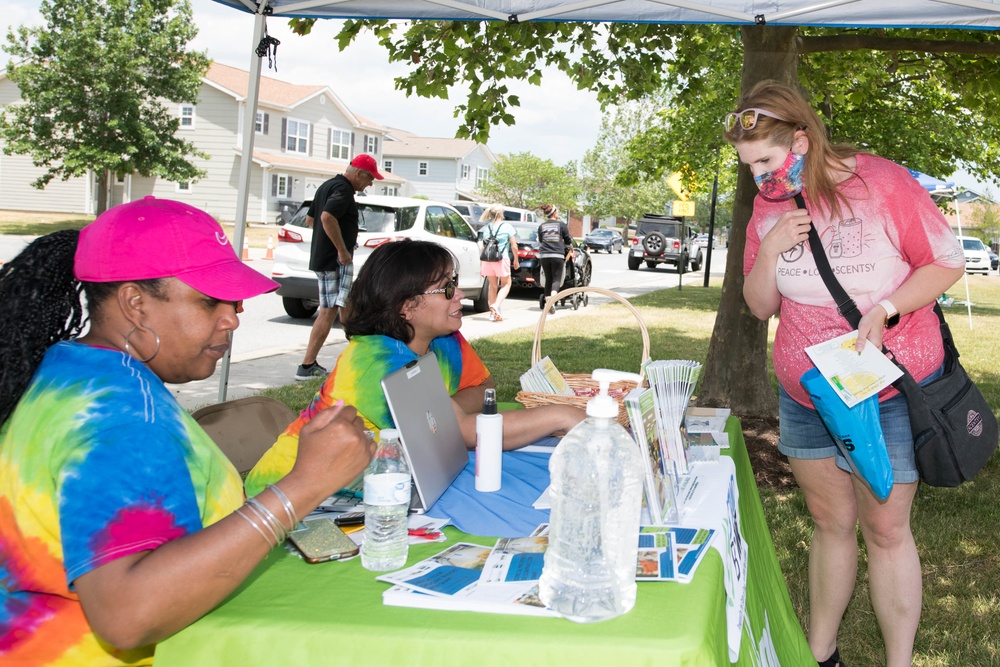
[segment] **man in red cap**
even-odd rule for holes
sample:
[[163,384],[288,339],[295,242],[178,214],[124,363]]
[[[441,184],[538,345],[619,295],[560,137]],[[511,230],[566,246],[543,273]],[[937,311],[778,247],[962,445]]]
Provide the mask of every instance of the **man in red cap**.
[[[358,212],[354,196],[355,192],[362,192],[377,179],[382,181],[383,177],[378,171],[375,159],[367,154],[358,154],[342,174],[325,181],[317,190],[307,215],[307,225],[314,229],[309,268],[317,274],[319,290],[319,309],[313,324],[304,358],[294,375],[297,381],[328,375],[328,370],[317,362],[318,355],[328,336],[340,308],[346,305],[353,278],[353,255],[358,233]],[[317,219],[321,224],[318,229],[314,224]]]

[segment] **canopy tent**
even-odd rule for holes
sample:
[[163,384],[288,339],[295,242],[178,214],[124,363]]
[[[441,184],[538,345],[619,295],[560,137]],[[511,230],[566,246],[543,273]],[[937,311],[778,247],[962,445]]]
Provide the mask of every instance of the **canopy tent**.
[[[256,50],[265,35],[265,17],[298,18],[464,20],[495,20],[512,22],[543,21],[640,22],[689,24],[774,25],[836,27],[956,28],[982,30],[1000,30],[1000,0],[707,0],[700,2],[689,0],[258,0],[214,0],[219,3],[256,15],[250,46],[250,83],[244,111],[243,127],[253,127],[257,110],[261,61],[265,52]],[[251,160],[241,160],[234,246],[242,247],[248,195]],[[225,400],[230,358],[227,353],[221,368],[219,400]],[[242,156],[253,155],[254,132],[243,132]]]

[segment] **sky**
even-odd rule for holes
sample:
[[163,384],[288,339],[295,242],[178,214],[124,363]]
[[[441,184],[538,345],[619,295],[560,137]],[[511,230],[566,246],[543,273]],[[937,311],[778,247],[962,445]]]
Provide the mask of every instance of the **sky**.
[[[459,122],[453,117],[454,105],[466,99],[462,94],[454,104],[448,100],[410,97],[394,89],[393,78],[407,72],[402,64],[388,64],[387,52],[368,34],[340,53],[333,38],[342,22],[334,20],[319,20],[309,36],[294,35],[287,27],[287,19],[270,18],[267,24],[268,34],[281,42],[277,49],[277,71],[268,68],[266,57],[262,62],[262,75],[296,84],[329,86],[351,111],[377,123],[430,137],[453,137]],[[566,76],[556,70],[543,73],[542,87],[516,83],[510,85],[511,92],[520,96],[522,106],[512,109],[516,125],[493,128],[487,145],[494,154],[528,152],[559,165],[581,158],[595,143],[601,120],[601,110],[594,93],[578,91]],[[190,0],[199,34],[190,44],[190,48],[204,51],[216,62],[246,70],[250,68],[251,40],[254,19],[250,14],[207,0]],[[0,22],[0,35],[5,43],[8,26],[42,24],[38,0],[6,0]],[[0,63],[6,64],[8,55],[0,51]]]
[[[407,71],[403,64],[389,64],[387,53],[367,34],[340,53],[332,36],[339,30],[339,20],[318,20],[310,35],[303,37],[292,34],[285,19],[269,19],[267,32],[282,43],[277,48],[276,70],[268,69],[265,57],[261,74],[290,83],[329,86],[351,111],[379,124],[431,137],[453,137],[459,122],[453,117],[454,105],[465,100],[461,90],[451,90],[456,101],[410,97],[394,89],[393,79]],[[522,106],[510,109],[516,122],[513,127],[501,126],[493,128],[487,145],[495,155],[528,152],[559,165],[581,158],[596,142],[602,115],[595,93],[577,90],[563,73],[552,69],[544,71],[541,86],[511,82],[511,92],[519,96]],[[210,58],[223,64],[249,70],[253,16],[209,0],[190,0],[199,33],[189,46],[206,52]],[[6,0],[0,22],[0,37],[5,41],[8,26],[41,24],[38,0]],[[942,179],[981,193],[993,187],[977,183],[973,177],[961,172]],[[0,50],[0,65],[6,65],[7,55]]]

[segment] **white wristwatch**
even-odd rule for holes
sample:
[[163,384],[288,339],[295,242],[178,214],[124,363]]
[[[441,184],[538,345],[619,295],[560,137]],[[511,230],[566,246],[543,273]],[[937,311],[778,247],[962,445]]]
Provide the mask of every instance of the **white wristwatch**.
[[885,323],[885,327],[888,328],[894,327],[899,321],[900,315],[897,309],[888,299],[884,299],[878,303],[886,311],[887,315]]

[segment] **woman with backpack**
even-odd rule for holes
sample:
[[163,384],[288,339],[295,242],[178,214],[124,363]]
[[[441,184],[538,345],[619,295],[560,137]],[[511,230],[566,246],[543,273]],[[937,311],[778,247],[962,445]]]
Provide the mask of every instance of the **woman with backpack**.
[[480,229],[481,263],[481,275],[486,277],[489,282],[489,297],[490,321],[502,321],[501,305],[509,293],[511,286],[511,271],[519,269],[518,250],[516,236],[516,231],[512,225],[504,220],[504,208],[499,205],[492,205],[482,214],[488,224]]
[[[544,309],[546,299],[558,293],[563,282],[565,265],[572,258],[572,239],[565,221],[561,220],[559,216],[559,209],[553,205],[548,203],[540,205],[540,209],[547,219],[538,226],[539,252],[540,263],[544,276],[544,285],[543,292],[539,299],[539,309]],[[550,313],[555,313],[554,303],[550,308]]]

